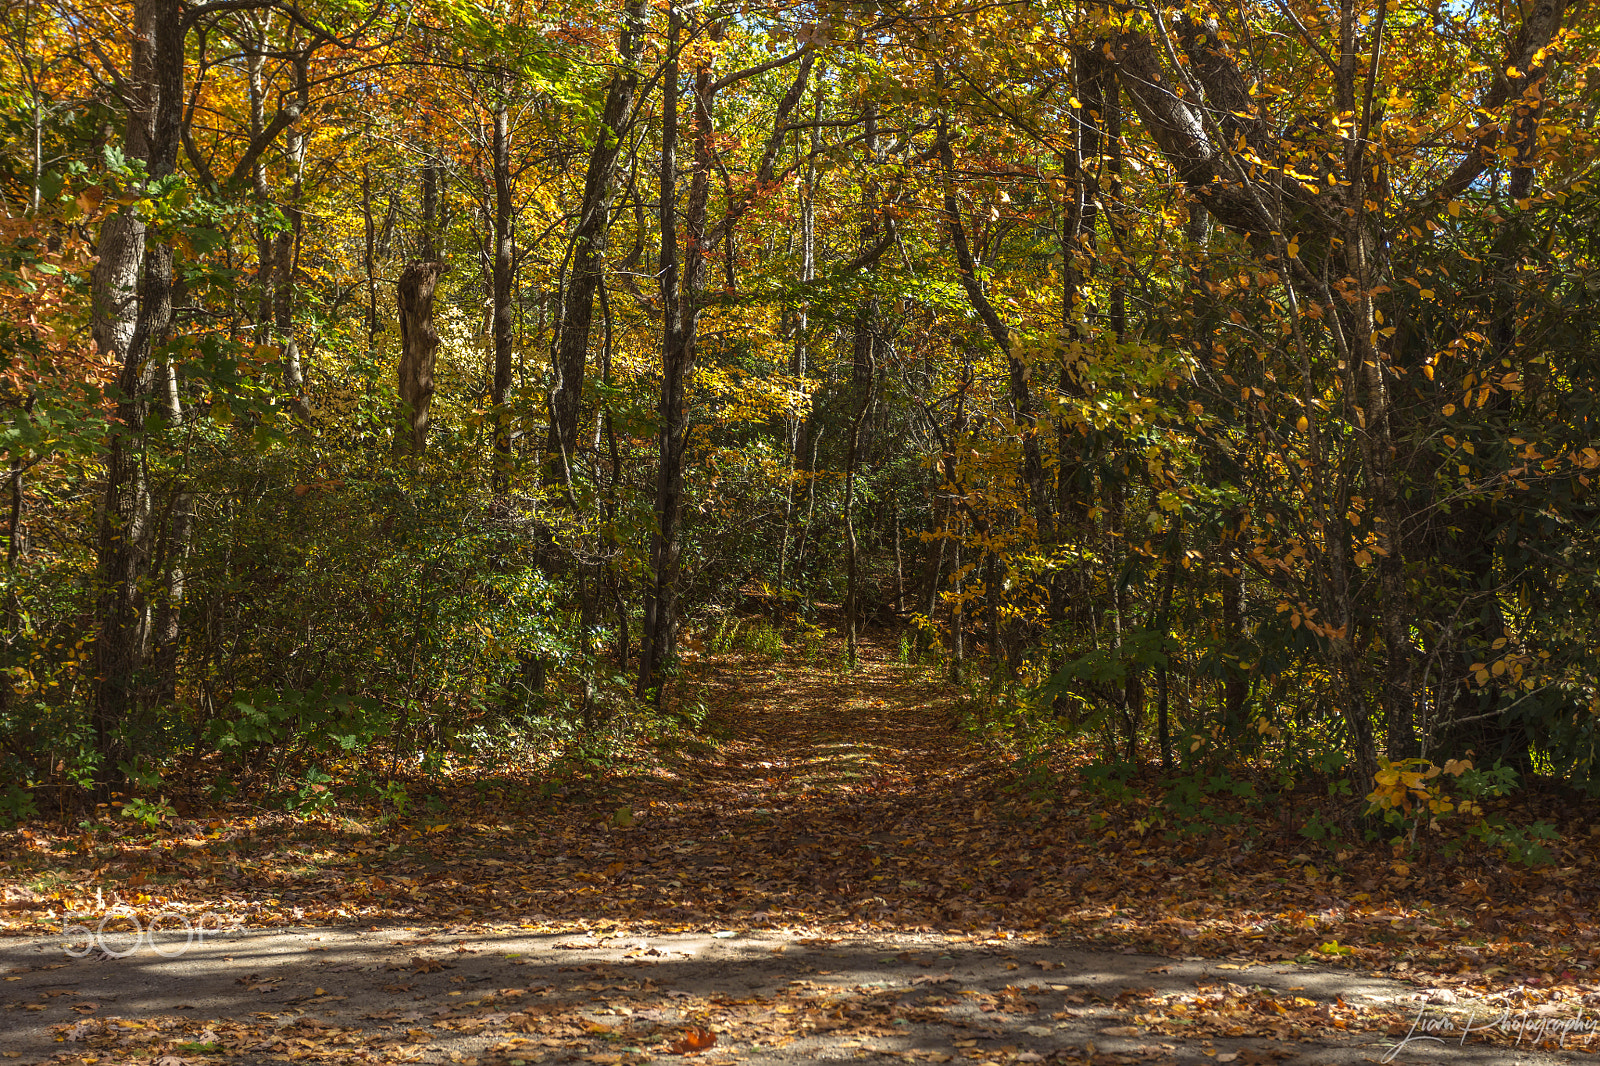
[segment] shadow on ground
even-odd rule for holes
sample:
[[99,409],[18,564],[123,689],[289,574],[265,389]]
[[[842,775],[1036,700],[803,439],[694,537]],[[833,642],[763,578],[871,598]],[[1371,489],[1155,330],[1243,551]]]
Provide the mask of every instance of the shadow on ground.
[[[529,937],[515,932],[453,937],[441,929],[248,931],[200,944],[162,935],[125,957],[67,958],[58,938],[0,941],[0,965],[6,969],[0,1054],[36,1062],[130,1063],[311,1061],[520,1062],[643,1062],[705,1043],[700,1062],[792,1063],[822,1060],[1149,1063],[1359,1063],[1391,1055],[1421,1007],[1411,987],[1339,971],[1089,952],[1003,940],[965,944],[937,934],[842,941],[774,933],[744,936]],[[1471,1033],[1465,1047],[1410,1042],[1389,1061],[1501,1062],[1553,1058],[1518,1054],[1501,1033]],[[1449,1018],[1459,1034],[1463,1004],[1426,1007],[1430,1036]],[[1477,1026],[1499,1011],[1480,1003]]]

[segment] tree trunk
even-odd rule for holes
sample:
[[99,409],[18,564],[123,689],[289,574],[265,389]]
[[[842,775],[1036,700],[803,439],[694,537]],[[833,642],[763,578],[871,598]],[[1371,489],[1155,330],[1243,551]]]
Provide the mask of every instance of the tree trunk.
[[[254,315],[255,337],[259,343],[267,343],[274,313],[277,258],[274,251],[274,237],[264,219],[257,225],[254,236],[257,256],[256,287],[256,305]],[[249,107],[250,132],[252,141],[261,136],[265,128],[266,87],[264,78],[266,54],[265,28],[248,20],[243,23],[251,30],[244,59]],[[270,200],[271,192],[268,182],[265,155],[257,155],[250,168],[252,188],[258,208],[264,209]]]
[[[139,706],[137,686],[142,667],[144,605],[150,510],[142,440],[154,376],[153,348],[164,340],[172,324],[173,244],[166,241],[143,241],[143,276],[134,326],[128,337],[118,381],[117,423],[106,458],[106,486],[97,540],[98,631],[94,647],[93,723],[100,757],[99,780],[106,785],[122,772],[117,762],[128,753],[124,728]],[[140,102],[148,107],[149,121],[136,110],[129,123],[129,145],[146,147],[146,173],[155,180],[173,173],[181,140],[185,28],[179,0],[141,0],[135,10],[135,26],[148,34],[136,49],[148,48],[148,94]],[[118,336],[121,318],[106,319],[109,336]]]
[[956,576],[952,579],[952,599],[950,615],[951,653],[950,682],[960,685],[964,679],[965,644],[964,593],[962,572],[962,543],[958,538],[954,545],[953,570]]
[[[8,481],[8,510],[6,567],[8,574],[12,576],[11,591],[16,591],[15,571],[23,550],[24,542],[23,520],[24,512],[24,467],[20,456],[11,459]],[[31,412],[32,404],[31,398],[26,408]]]
[[397,283],[397,307],[401,338],[401,351],[398,369],[398,382],[401,404],[394,439],[394,452],[420,459],[425,451],[430,422],[429,410],[434,389],[433,371],[440,340],[433,321],[433,305],[435,289],[444,267],[440,262],[413,262],[406,267]]
[[511,432],[511,415],[507,406],[513,369],[513,209],[511,183],[509,105],[503,96],[496,103],[493,116],[492,166],[495,191],[492,314],[494,360],[491,402],[494,412],[494,441],[492,467],[492,491],[496,497],[503,497],[509,490],[512,469]]
[[[872,341],[869,333],[866,345],[868,363],[864,386],[858,386],[861,390],[859,407],[852,422],[847,447],[846,468],[842,514],[846,546],[847,582],[844,608],[846,625],[846,649],[849,668],[853,671],[857,664],[859,614],[859,549],[854,520],[855,485],[858,472],[862,427],[872,407],[874,391],[875,369],[871,364]],[[858,315],[858,329],[862,328],[861,319]]]
[[[304,420],[310,416],[309,400],[294,321],[295,273],[304,226],[303,194],[305,157],[310,137],[297,129],[290,129],[285,136],[285,157],[289,167],[290,189],[284,211],[289,224],[288,231],[278,234],[275,242],[276,290],[274,297],[274,326],[282,351],[285,385],[290,393],[292,409]],[[306,61],[302,59],[297,65],[304,71]]]
[[[694,352],[691,323],[684,318],[693,314],[692,281],[684,288],[692,291],[680,296],[676,159],[678,132],[679,42],[684,24],[675,7],[670,9],[667,51],[662,80],[662,118],[659,202],[660,255],[659,266],[663,313],[662,351],[663,375],[658,408],[659,461],[655,503],[656,528],[652,531],[650,557],[651,570],[645,598],[637,690],[641,699],[653,691],[660,702],[660,674],[671,653],[676,577],[680,549],[678,524],[681,512],[682,456],[688,433],[685,404],[686,389]],[[708,80],[704,72],[697,79],[697,90]]]
[[418,256],[421,261],[432,262],[441,260],[440,237],[441,226],[440,183],[443,167],[437,153],[430,148],[423,164],[421,175],[421,215],[418,238]]
[[364,160],[362,171],[362,203],[364,243],[363,258],[366,292],[366,308],[365,323],[369,349],[379,330],[378,303],[378,290],[376,274],[376,224],[373,212],[370,160]]
[[[795,413],[786,419],[785,460],[790,479],[786,490],[783,528],[780,548],[778,582],[780,591],[787,591],[789,583],[789,552],[795,514],[795,487],[800,467],[801,455],[799,446],[804,417]],[[806,166],[800,189],[800,242],[801,260],[800,281],[803,285],[815,279],[815,223],[814,196],[817,174],[816,164],[813,160]],[[788,372],[797,379],[807,371],[807,332],[809,325],[809,307],[803,300],[794,314],[795,333]],[[819,147],[822,92],[820,84],[814,94],[813,124],[810,133],[810,147],[814,153]]]
[[1223,662],[1222,703],[1222,724],[1225,735],[1232,739],[1244,730],[1250,678],[1242,667],[1241,659],[1246,649],[1244,625],[1245,588],[1243,564],[1239,544],[1240,529],[1244,516],[1240,511],[1232,510],[1226,516],[1227,529],[1223,532],[1217,577],[1220,584]]
[[920,576],[917,605],[927,626],[918,634],[917,649],[922,652],[928,649],[935,634],[935,621],[944,562],[949,538],[944,535],[944,524],[948,519],[948,512],[943,508],[939,490],[937,484],[929,505],[929,519],[927,533],[931,539],[926,543],[922,572]]
[[898,616],[904,613],[904,563],[902,547],[901,515],[898,494],[892,499],[891,520],[893,524],[894,576],[894,611]]
[[[144,251],[145,224],[134,207],[126,207],[107,218],[101,227],[96,244],[97,261],[91,276],[92,336],[100,352],[121,359],[125,358],[139,313],[138,282]],[[129,110],[125,128],[123,150],[127,160],[149,161],[158,99],[155,78],[157,20],[166,0],[140,0],[134,4],[127,83]]]
[[639,0],[627,0],[619,44],[620,67],[608,86],[599,129],[590,154],[578,224],[574,234],[574,260],[562,307],[551,394],[551,421],[547,441],[546,484],[571,486],[571,460],[576,448],[584,377],[596,293],[604,278],[607,241],[615,186],[615,173],[625,128],[631,124],[638,83],[637,63],[642,37],[643,3]]
[[[954,159],[946,115],[942,110],[937,117],[937,150],[941,167],[941,189],[945,220],[956,253],[959,279],[971,305],[978,314],[993,341],[1008,358],[1008,396],[1012,414],[1022,432],[1023,458],[1020,476],[1039,538],[1046,543],[1053,539],[1055,524],[1037,429],[1037,417],[1029,383],[1030,368],[1024,365],[1013,352],[1011,334],[985,293],[976,258],[971,248],[954,187]],[[943,68],[936,64],[934,69],[936,85],[942,93],[945,81]]]

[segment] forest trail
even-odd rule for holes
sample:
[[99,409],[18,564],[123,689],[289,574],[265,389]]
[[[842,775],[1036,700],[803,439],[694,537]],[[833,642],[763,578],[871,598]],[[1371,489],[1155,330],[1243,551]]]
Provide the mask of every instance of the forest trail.
[[947,688],[892,661],[887,644],[867,638],[861,642],[858,669],[848,674],[804,665],[729,662],[714,676],[724,698],[719,723],[731,736],[723,751],[730,767],[736,766],[752,787],[768,790],[774,802],[786,806],[809,792],[836,793],[863,791],[900,794],[965,762],[977,753],[955,728],[954,711]]
[[[731,654],[688,664],[681,698],[704,701],[714,742],[687,741],[625,770],[550,788],[463,781],[444,812],[385,829],[342,819],[317,825],[239,818],[223,834],[179,826],[170,839],[123,845],[99,867],[74,871],[41,840],[26,878],[8,877],[8,900],[32,894],[35,909],[12,908],[11,937],[0,940],[0,1056],[64,1063],[430,1062],[514,1066],[545,1062],[787,1064],[817,1061],[1147,1064],[1379,1062],[1503,1063],[1515,1033],[1476,1031],[1464,1048],[1403,1041],[1419,1010],[1440,1027],[1498,1008],[1426,980],[1413,985],[1309,963],[1295,938],[1246,936],[1239,901],[1201,925],[1180,913],[1214,888],[1206,855],[1194,882],[1096,837],[1011,788],[1005,767],[959,728],[957,692],[869,639],[857,672]],[[83,958],[64,952],[53,903],[95,918],[90,882],[116,885],[137,913],[243,918],[244,930],[198,942],[170,921],[143,942],[113,936]],[[41,889],[51,864],[63,875],[48,898]],[[1555,1061],[1520,1050],[1518,1061]]]
[[[821,932],[863,920],[894,928],[931,932],[939,922],[952,876],[984,867],[984,883],[1016,873],[1010,864],[1024,857],[995,849],[996,841],[949,822],[977,809],[996,782],[980,746],[960,728],[956,692],[928,670],[899,663],[891,639],[875,633],[863,638],[856,670],[841,671],[837,655],[803,659],[724,654],[687,665],[678,698],[703,703],[715,744],[690,743],[663,753],[655,764],[571,790],[564,798],[577,805],[616,806],[634,817],[626,829],[618,829],[616,814],[601,835],[553,840],[552,862],[575,859],[569,839],[597,860],[616,897],[607,901],[644,927],[673,929],[700,919],[788,924]],[[570,915],[573,897],[554,887],[534,894],[543,913]],[[649,868],[636,867],[633,858],[649,855]]]

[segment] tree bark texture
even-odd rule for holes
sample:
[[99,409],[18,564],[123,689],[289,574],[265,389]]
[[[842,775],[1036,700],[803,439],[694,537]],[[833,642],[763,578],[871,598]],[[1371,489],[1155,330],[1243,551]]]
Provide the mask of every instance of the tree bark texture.
[[513,462],[511,442],[511,413],[508,407],[513,365],[513,325],[514,221],[511,182],[510,147],[511,132],[508,102],[502,97],[496,104],[493,116],[492,163],[495,202],[493,231],[492,312],[492,334],[494,358],[491,400],[494,411],[494,440],[492,466],[492,492],[503,497],[509,490]]
[[[100,778],[105,785],[121,772],[117,764],[128,751],[126,727],[139,708],[138,686],[146,640],[145,581],[150,543],[150,505],[142,438],[154,381],[154,347],[164,341],[172,323],[174,251],[170,240],[143,240],[143,275],[138,288],[137,313],[127,340],[117,384],[116,424],[106,459],[106,483],[97,541],[97,631],[94,648],[93,723],[101,757]],[[174,173],[181,138],[185,28],[180,0],[140,0],[135,13],[137,47],[148,50],[144,87],[129,119],[128,149],[143,149],[147,175],[156,180]],[[103,321],[111,338],[120,338],[125,311]]]
[[627,127],[631,126],[638,83],[637,63],[642,37],[643,6],[638,0],[628,0],[619,43],[621,65],[608,86],[600,124],[589,158],[578,222],[573,239],[573,262],[562,307],[551,392],[551,419],[547,442],[546,482],[552,484],[570,483],[572,463],[578,437],[583,385],[597,290],[603,284],[617,164]]
[[430,407],[434,389],[434,367],[440,340],[433,321],[434,291],[444,268],[440,262],[413,262],[404,269],[397,283],[397,306],[401,337],[401,350],[398,368],[398,384],[401,403],[395,435],[394,448],[397,453],[421,458],[425,451],[430,424]]

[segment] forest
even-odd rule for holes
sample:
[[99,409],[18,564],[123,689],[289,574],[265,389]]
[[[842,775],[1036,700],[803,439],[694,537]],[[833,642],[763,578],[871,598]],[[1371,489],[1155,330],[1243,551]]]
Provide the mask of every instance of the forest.
[[1440,832],[1531,859],[1550,827],[1511,824],[1481,806],[1536,783],[1582,797],[1600,787],[1596,358],[1600,20],[1583,0],[1049,4],[908,0],[802,2],[491,0],[7,0],[4,20],[0,403],[5,488],[0,820],[74,823],[111,802],[131,824],[160,825],[200,795],[312,816],[355,804],[401,813],[462,766],[599,768],[628,746],[710,727],[700,678],[719,655],[768,655],[850,675],[868,643],[958,693],[962,724],[1048,789],[1066,759],[1102,790],[1184,781],[1327,793],[1302,834]]
[[1527,1049],[1594,1047],[1600,930],[1600,14],[1589,0],[1131,0],[3,0],[0,44],[0,920],[0,1055],[63,1063],[648,1061],[659,1055],[776,1065],[823,1059],[1150,1064],[1394,1061],[1418,1031]]

